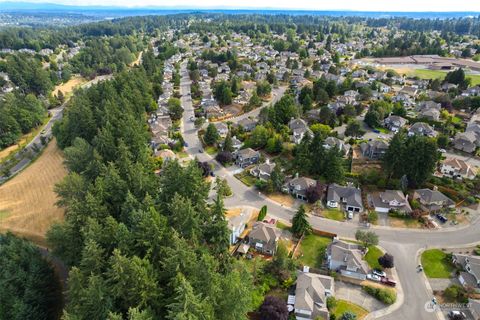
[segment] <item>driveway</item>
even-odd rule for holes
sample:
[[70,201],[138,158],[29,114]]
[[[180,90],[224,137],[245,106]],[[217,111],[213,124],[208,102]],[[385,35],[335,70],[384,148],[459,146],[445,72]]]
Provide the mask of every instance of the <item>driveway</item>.
[[340,281],[335,281],[335,298],[349,301],[360,306],[364,308],[370,312],[382,309],[386,307],[386,305],[364,292],[360,286]]

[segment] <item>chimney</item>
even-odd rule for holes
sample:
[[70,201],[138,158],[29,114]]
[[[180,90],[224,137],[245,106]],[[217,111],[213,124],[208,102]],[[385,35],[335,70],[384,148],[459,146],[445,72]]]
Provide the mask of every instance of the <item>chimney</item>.
[[438,191],[438,187],[435,185],[434,184],[433,189],[434,191]]

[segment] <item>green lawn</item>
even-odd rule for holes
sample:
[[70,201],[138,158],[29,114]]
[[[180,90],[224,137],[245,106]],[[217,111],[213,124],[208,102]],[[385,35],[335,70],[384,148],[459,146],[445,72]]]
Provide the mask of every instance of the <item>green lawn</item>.
[[238,179],[247,186],[250,187],[254,185],[255,185],[256,179],[256,178],[252,176],[251,176],[246,170],[241,173],[235,175],[236,178]]
[[374,129],[377,130],[381,133],[383,134],[387,134],[391,132],[387,129],[383,127],[378,127]]
[[178,152],[176,153],[177,155],[180,159],[185,158],[189,156],[187,152],[183,151]]
[[276,224],[276,227],[279,229],[284,230],[288,230],[286,231],[290,230],[291,227],[285,224],[280,221],[279,220]]
[[205,152],[210,155],[215,155],[217,152],[217,148],[213,146],[209,146],[205,147]]
[[330,209],[322,211],[322,213],[323,217],[329,219],[339,221],[344,221],[345,219],[345,215],[341,210],[335,209]]
[[369,312],[365,309],[360,306],[344,300],[337,300],[337,304],[336,305],[334,309],[333,307],[332,313],[335,315],[336,319],[340,319],[340,318],[345,312],[349,311],[355,313],[357,316],[357,320],[360,320],[364,318]]
[[[436,70],[420,69],[415,69],[408,73],[408,75],[412,76],[416,76],[422,79],[435,79],[437,78],[442,80],[446,77],[447,71]],[[467,74],[466,77],[471,79],[471,85],[474,86],[480,84],[480,75],[476,74]]]
[[322,267],[325,257],[325,252],[328,245],[332,240],[331,238],[310,234],[303,239],[300,248],[301,255],[298,259],[301,264],[308,266],[318,268]]
[[383,255],[383,253],[378,247],[374,246],[370,246],[367,253],[364,257],[364,259],[372,269],[383,269],[379,263],[378,262],[378,258]]
[[453,264],[449,261],[446,253],[438,249],[431,249],[423,252],[421,258],[421,262],[425,273],[427,277],[432,278],[449,278],[454,269]]

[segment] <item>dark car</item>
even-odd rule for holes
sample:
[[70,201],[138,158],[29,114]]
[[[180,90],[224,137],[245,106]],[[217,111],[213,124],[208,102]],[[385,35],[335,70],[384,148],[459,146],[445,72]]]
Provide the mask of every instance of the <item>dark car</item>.
[[437,219],[442,223],[446,223],[448,220],[448,218],[441,214],[436,214]]
[[448,318],[454,320],[460,320],[467,319],[467,318],[464,312],[458,311],[450,311],[448,314]]
[[394,287],[396,286],[396,281],[390,279],[386,277],[382,277],[381,279],[381,283],[382,283],[389,286]]

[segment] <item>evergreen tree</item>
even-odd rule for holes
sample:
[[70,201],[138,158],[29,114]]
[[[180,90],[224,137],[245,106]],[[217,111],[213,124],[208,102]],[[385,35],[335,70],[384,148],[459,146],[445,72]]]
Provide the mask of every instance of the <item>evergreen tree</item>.
[[204,137],[205,144],[209,145],[210,146],[214,145],[219,141],[220,137],[219,132],[218,134],[217,128],[213,125],[215,124],[210,123],[207,127]]
[[292,233],[298,237],[300,237],[311,232],[311,226],[307,219],[307,215],[305,209],[305,208],[302,204],[294,216],[292,220]]

